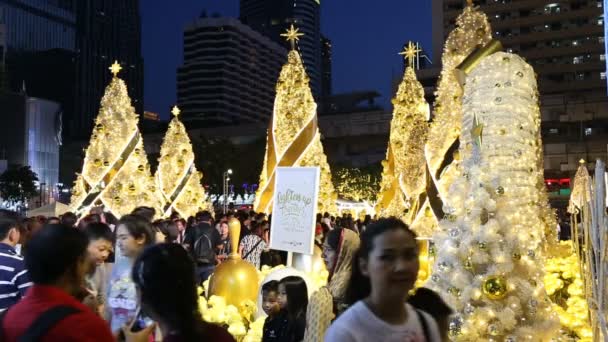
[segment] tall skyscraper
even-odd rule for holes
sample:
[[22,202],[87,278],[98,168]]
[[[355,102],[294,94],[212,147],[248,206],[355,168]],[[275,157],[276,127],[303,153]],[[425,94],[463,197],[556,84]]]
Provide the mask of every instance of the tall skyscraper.
[[281,67],[285,60],[287,51],[280,45],[233,18],[210,18],[202,17],[184,30],[184,63],[177,71],[178,101],[184,121],[190,121],[192,125],[202,124],[209,125],[225,125],[256,122],[266,124],[271,116],[275,94],[275,87]]
[[[560,177],[572,175],[577,168],[579,159],[583,158],[592,163],[597,158],[605,159],[608,140],[608,99],[606,91],[604,20],[602,2],[597,0],[550,1],[524,0],[503,1],[485,0],[476,0],[475,4],[487,14],[494,32],[493,36],[502,42],[505,51],[520,54],[533,66],[538,76],[539,91],[541,96],[542,128],[545,156],[545,174],[549,177]],[[433,0],[433,20],[434,60],[440,55],[442,46],[465,2],[460,0]]]
[[74,8],[76,0],[0,0],[0,25],[5,24],[5,41],[7,48],[7,53],[27,51],[38,51],[59,48],[67,50],[75,50],[75,26],[76,20]]
[[331,40],[323,35],[320,42],[321,46],[321,54],[322,58],[321,69],[321,98],[323,99],[328,97],[332,95],[332,49]]
[[112,76],[108,68],[116,59],[123,68],[120,75],[126,82],[130,96],[137,113],[143,114],[143,59],[141,53],[141,23],[138,0],[78,0],[76,6],[77,20],[76,93],[75,116],[65,119],[69,124],[66,129],[69,136],[76,137],[85,137],[90,135],[94,119],[98,113],[104,90]]
[[322,66],[320,22],[320,0],[240,0],[240,18],[243,23],[262,33],[289,49],[289,44],[280,36],[292,23],[305,35],[298,41],[298,46],[302,54],[304,64],[309,77],[313,95],[317,98],[323,94],[322,85]]

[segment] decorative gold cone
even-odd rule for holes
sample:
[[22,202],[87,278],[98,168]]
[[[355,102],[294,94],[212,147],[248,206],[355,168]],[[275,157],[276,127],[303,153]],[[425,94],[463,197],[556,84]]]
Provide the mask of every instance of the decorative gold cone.
[[214,295],[220,296],[225,299],[227,304],[239,307],[244,301],[249,300],[255,303],[259,289],[258,286],[258,274],[256,268],[250,263],[241,259],[241,257],[238,253],[238,246],[241,227],[239,220],[233,217],[229,222],[229,228],[232,252],[228,259],[218,266],[211,277],[209,287],[209,296]]

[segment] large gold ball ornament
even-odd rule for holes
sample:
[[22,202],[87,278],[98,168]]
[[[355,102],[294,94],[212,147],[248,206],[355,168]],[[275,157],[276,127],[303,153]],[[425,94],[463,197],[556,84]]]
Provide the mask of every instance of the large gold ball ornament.
[[249,300],[255,303],[258,292],[258,274],[256,268],[249,262],[242,260],[238,252],[238,238],[240,234],[241,226],[237,218],[232,218],[229,222],[229,231],[232,250],[233,252],[226,261],[222,262],[211,276],[209,287],[209,297],[215,295],[223,297],[227,303],[239,307],[244,301]]
[[103,124],[98,124],[95,126],[95,130],[100,133],[104,132],[105,128]]
[[488,276],[484,281],[482,285],[482,290],[485,295],[490,299],[495,300],[499,300],[504,298],[507,294],[507,284],[506,279],[502,276]]

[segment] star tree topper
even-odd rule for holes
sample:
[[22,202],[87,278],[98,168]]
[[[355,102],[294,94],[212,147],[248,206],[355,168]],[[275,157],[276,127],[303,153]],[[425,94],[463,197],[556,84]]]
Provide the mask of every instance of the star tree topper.
[[109,69],[114,76],[115,78],[119,72],[120,72],[122,68],[119,63],[115,60],[113,64],[109,67]]
[[398,54],[404,56],[404,57],[408,63],[409,67],[413,68],[414,66],[415,57],[417,56],[418,52],[422,51],[415,46],[410,40],[407,47],[401,52]]
[[290,42],[292,50],[295,49],[295,44],[299,39],[299,37],[305,35],[302,33],[300,33],[298,28],[295,28],[293,24],[291,24],[290,28],[284,33],[280,35],[286,38],[286,40]]
[[175,105],[172,109],[171,113],[176,117],[181,113],[180,109]]

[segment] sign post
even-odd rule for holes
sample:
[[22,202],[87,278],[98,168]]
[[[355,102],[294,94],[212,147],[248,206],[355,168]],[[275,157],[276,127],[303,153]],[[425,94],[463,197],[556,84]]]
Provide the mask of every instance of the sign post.
[[270,248],[289,252],[287,266],[291,266],[293,252],[309,255],[313,255],[316,218],[320,171],[318,167],[276,167],[275,188],[273,199],[272,218],[270,240]]

